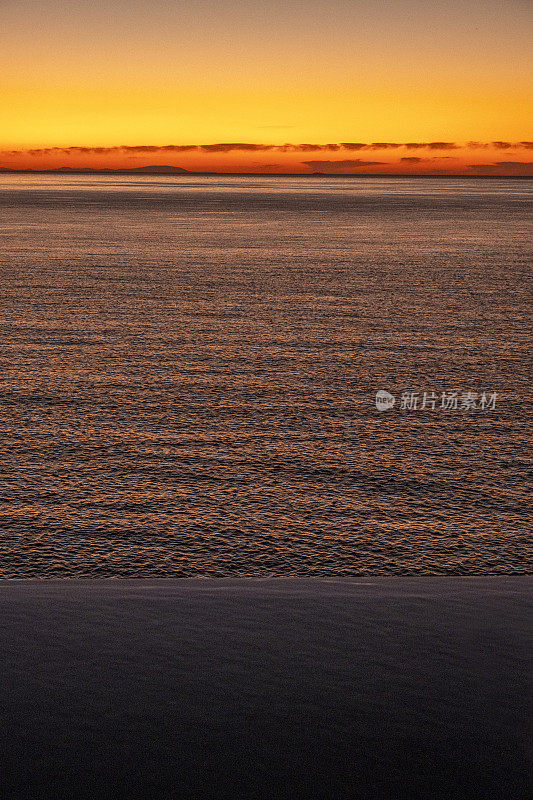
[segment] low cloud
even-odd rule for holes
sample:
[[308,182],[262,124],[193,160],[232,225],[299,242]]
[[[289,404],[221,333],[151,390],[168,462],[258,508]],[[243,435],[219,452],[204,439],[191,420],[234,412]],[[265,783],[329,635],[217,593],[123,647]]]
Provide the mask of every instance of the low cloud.
[[221,144],[200,145],[198,149],[204,152],[210,152],[225,153],[237,150],[238,151],[251,151],[253,152],[275,150],[274,146],[261,144],[241,143],[219,143]]
[[342,142],[340,146],[344,149],[349,150],[385,150],[402,148],[411,149],[446,150],[459,149],[460,145],[452,142],[411,142],[407,143],[389,142],[358,143]]
[[364,143],[348,142],[320,144],[316,143],[288,143],[281,145],[276,145],[261,143],[236,142],[232,143],[197,144],[185,145],[130,145],[108,146],[75,146],[36,148],[0,151],[5,155],[22,155],[39,156],[62,155],[105,155],[122,153],[133,154],[175,153],[190,152],[219,153],[229,153],[234,151],[247,152],[336,152],[342,150],[350,151],[371,150],[386,150],[399,148],[441,150],[458,148],[457,144],[442,142],[416,143],[398,143],[384,142]]
[[368,146],[367,144],[363,143],[357,143],[343,142],[342,144],[341,142],[341,147],[346,150],[352,151],[356,151],[367,148]]
[[533,162],[507,161],[499,161],[491,164],[474,164],[468,165],[470,170],[479,174],[494,174],[498,175],[505,174],[533,176]]
[[411,142],[404,145],[407,149],[418,149],[441,150],[446,150],[459,149],[459,145],[455,143],[451,142],[433,142],[419,143]]
[[287,143],[287,144],[276,146],[272,148],[279,152],[306,152],[329,151],[336,151],[340,149],[340,144],[315,144],[309,143],[293,144]]
[[471,141],[462,145],[453,142],[435,141],[433,142],[374,142],[370,143],[354,142],[328,143],[293,143],[277,144],[238,142],[205,144],[165,145],[128,145],[106,146],[72,146],[1,150],[2,155],[40,157],[44,156],[95,155],[109,156],[114,154],[133,155],[183,153],[187,152],[224,154],[234,152],[310,153],[347,151],[347,152],[396,150],[402,148],[406,150],[426,150],[434,153],[440,151],[454,151],[462,149],[488,149],[497,150],[524,149],[528,150],[533,149],[533,141],[509,142],[503,141],[485,142]]
[[142,145],[140,146],[124,146],[117,148],[128,152],[132,151],[141,152],[155,152],[159,151],[164,152],[182,152],[193,151],[197,149],[197,145],[175,145],[153,146]]
[[79,154],[83,155],[90,154],[103,155],[119,153],[136,153],[179,152],[193,151],[199,148],[195,145],[138,145],[136,146],[125,145],[121,146],[101,147],[76,146],[60,147],[38,148],[33,148],[20,150],[0,151],[4,154],[15,155],[21,154],[34,156],[53,155],[72,155]]
[[428,160],[418,157],[412,156],[410,157],[404,157],[400,158],[401,163],[402,162],[408,162],[413,164],[422,162],[423,161]]
[[358,159],[353,160],[314,160],[301,162],[306,166],[314,170],[323,170],[336,171],[348,169],[384,165],[385,162],[369,161],[365,161]]
[[248,143],[219,143],[221,144],[201,145],[197,146],[197,149],[203,152],[211,152],[226,153],[234,151],[263,152],[299,152],[304,153],[309,152],[332,151],[337,151],[341,149],[341,145],[333,143],[324,144],[308,143],[302,143],[298,144],[288,143],[281,145],[260,144]]

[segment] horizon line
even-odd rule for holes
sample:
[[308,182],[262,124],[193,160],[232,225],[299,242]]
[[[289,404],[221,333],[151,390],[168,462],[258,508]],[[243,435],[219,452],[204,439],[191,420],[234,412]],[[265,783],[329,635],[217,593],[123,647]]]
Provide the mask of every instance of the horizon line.
[[439,171],[427,172],[326,172],[322,171],[300,172],[206,171],[189,170],[175,165],[148,165],[139,167],[73,167],[67,166],[52,168],[33,168],[0,167],[0,174],[60,174],[64,175],[75,174],[81,175],[92,174],[99,175],[118,174],[135,176],[137,174],[174,177],[183,176],[218,176],[267,177],[392,177],[425,178],[429,177],[456,178],[509,178],[532,179],[533,174],[502,173],[450,172]]

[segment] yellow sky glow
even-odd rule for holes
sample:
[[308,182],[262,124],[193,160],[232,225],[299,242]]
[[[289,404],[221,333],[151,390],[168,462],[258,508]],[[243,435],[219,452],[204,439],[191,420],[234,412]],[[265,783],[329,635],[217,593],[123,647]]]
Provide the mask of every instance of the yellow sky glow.
[[[494,148],[481,151],[466,146],[467,141],[527,141],[532,139],[532,62],[527,29],[532,17],[530,4],[512,0],[504,7],[491,0],[446,0],[435,10],[418,0],[383,3],[331,1],[249,3],[245,6],[230,0],[192,2],[184,9],[157,1],[151,10],[139,2],[96,3],[89,9],[74,0],[53,5],[49,0],[6,2],[7,42],[0,56],[0,103],[5,112],[0,134],[1,166],[47,167],[65,165],[65,154],[28,154],[27,150],[56,147],[115,147],[123,145],[209,144],[219,142],[257,142],[278,145],[288,142],[452,141],[462,145],[449,166],[452,171],[506,160],[527,165],[532,152],[516,147],[503,155]],[[148,163],[171,163],[194,169],[270,170],[269,164],[278,163],[281,170],[309,171],[299,154],[233,152],[223,156],[196,152],[169,159],[168,153],[155,154]],[[143,155],[118,153],[69,155],[68,164],[91,166],[124,166],[147,162]],[[399,162],[399,154],[386,152],[371,160],[384,161],[387,169],[431,169],[431,164]]]

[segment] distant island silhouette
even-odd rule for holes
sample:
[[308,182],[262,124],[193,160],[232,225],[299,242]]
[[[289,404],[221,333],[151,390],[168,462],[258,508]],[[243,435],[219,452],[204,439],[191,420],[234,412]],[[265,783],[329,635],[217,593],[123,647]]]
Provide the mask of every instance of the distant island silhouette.
[[31,173],[62,174],[66,173],[71,174],[166,174],[170,175],[175,174],[186,174],[190,171],[177,166],[161,165],[150,165],[141,167],[112,169],[113,168],[90,168],[63,166],[64,167],[45,169],[34,169],[30,168],[22,169],[0,167],[0,173]]
[[403,178],[500,178],[531,179],[532,176],[506,174],[495,175],[487,174],[457,173],[415,173],[411,172],[393,173],[332,172],[324,172],[316,171],[305,173],[247,172],[226,172],[192,171],[178,166],[166,165],[149,165],[140,167],[124,168],[98,168],[66,166],[46,169],[0,167],[0,174],[7,174],[98,175],[155,175],[169,176],[176,175],[209,176],[272,177],[325,177],[330,178],[334,177]]

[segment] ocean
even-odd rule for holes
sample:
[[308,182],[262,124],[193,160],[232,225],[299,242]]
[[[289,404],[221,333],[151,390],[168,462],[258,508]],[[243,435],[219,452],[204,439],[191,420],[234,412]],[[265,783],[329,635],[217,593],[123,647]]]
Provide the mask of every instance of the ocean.
[[[530,408],[531,181],[514,179],[227,176],[197,177],[0,175],[0,578],[133,577],[332,577],[392,575],[505,575],[533,572],[528,486],[532,426]],[[394,406],[380,412],[375,404],[378,390],[394,396]]]
[[143,800],[407,800],[525,800],[531,797],[530,675],[532,578],[528,577],[425,577],[325,579],[180,579],[0,581],[0,639],[2,643],[2,800]]

